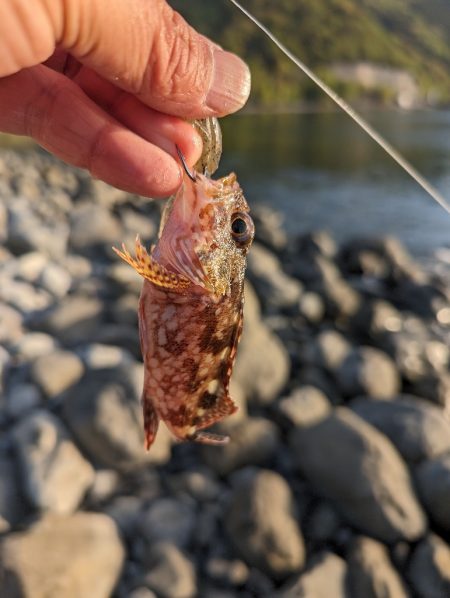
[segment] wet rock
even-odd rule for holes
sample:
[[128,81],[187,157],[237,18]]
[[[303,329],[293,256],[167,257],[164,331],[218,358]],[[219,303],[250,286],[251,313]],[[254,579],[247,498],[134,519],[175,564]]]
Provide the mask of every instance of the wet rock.
[[388,399],[392,398],[398,394],[400,387],[400,382],[399,375],[394,362],[388,355],[378,350],[371,347],[362,346],[352,350],[343,361],[336,372],[336,380],[341,391],[345,396],[350,397],[363,394],[372,397],[382,399]]
[[277,404],[277,410],[283,420],[294,426],[308,426],[314,424],[328,416],[331,410],[331,405],[324,393],[320,390],[312,386],[304,386],[295,389],[288,397],[280,400]]
[[140,525],[142,532],[150,545],[162,541],[166,541],[181,548],[186,547],[189,542],[194,531],[196,520],[196,516],[192,503],[185,500],[170,498],[161,498],[152,502],[146,511],[142,513]]
[[81,342],[85,342],[92,337],[93,333],[101,324],[103,312],[103,306],[101,301],[97,298],[78,295],[67,296],[48,312],[34,318],[31,323],[34,328],[47,333],[58,338],[64,344],[75,344]]
[[80,380],[84,370],[83,365],[79,357],[75,354],[71,352],[58,350],[48,354],[40,356],[33,363],[31,369],[31,377],[33,381],[42,391],[47,398],[52,398],[58,395]]
[[14,429],[14,439],[15,449],[19,458],[22,480],[28,499],[37,509],[52,511],[58,513],[70,513],[78,507],[94,477],[93,469],[70,440],[62,424],[52,414],[43,411],[36,411],[28,417],[22,420]]
[[195,571],[192,563],[175,545],[168,543],[158,543],[152,546],[147,558],[147,564],[148,572],[145,576],[145,583],[151,589],[161,598],[193,598],[196,593],[196,580]]
[[314,425],[293,429],[290,435],[290,443],[295,463],[317,492],[334,501],[342,516],[352,525],[367,534],[386,542],[394,542],[401,539],[414,540],[422,535],[426,525],[425,516],[415,497],[408,472],[398,453],[386,437],[346,408],[338,407],[330,416]]
[[368,537],[360,536],[355,541],[348,556],[348,585],[351,596],[369,598],[384,598],[388,596],[392,598],[408,598],[409,594],[398,572],[392,565],[387,548],[382,544]]
[[104,467],[121,470],[131,469],[146,463],[165,463],[170,457],[170,437],[162,425],[150,452],[144,451],[144,438],[140,392],[138,393],[128,367],[115,369],[94,370],[87,372],[80,382],[67,391],[62,408],[63,417],[83,449],[95,462]]
[[283,271],[281,264],[275,255],[258,243],[254,243],[251,251],[248,256],[248,274],[258,294],[261,298],[267,309],[288,309],[296,306],[300,298],[302,291],[302,286],[298,281],[286,275]]
[[432,458],[450,450],[450,421],[442,409],[419,398],[401,394],[398,398],[388,401],[380,401],[368,398],[358,398],[352,401],[350,405],[351,409],[366,421],[378,429],[389,438],[406,461],[413,463]]
[[280,340],[263,325],[247,323],[244,315],[244,328],[242,337],[238,350],[233,377],[242,389],[248,400],[258,404],[268,404],[275,399],[286,384],[289,376],[290,364],[288,355]]
[[346,585],[345,581],[346,575],[346,564],[341,558],[331,552],[325,552],[314,560],[307,569],[307,571],[292,579],[275,594],[276,598],[341,598],[347,598]]
[[100,205],[90,202],[79,204],[71,214],[71,229],[69,242],[72,248],[80,254],[85,254],[100,248],[102,246],[117,243],[121,238],[122,228],[117,218],[106,208]]
[[275,453],[278,446],[279,438],[277,427],[269,420],[258,417],[253,417],[233,422],[229,420],[217,426],[219,431],[230,435],[231,440],[228,444],[218,447],[206,446],[202,447],[202,455],[205,462],[216,472],[220,475],[226,475],[232,471],[246,465],[261,465],[267,462]]
[[450,595],[450,547],[440,538],[434,534],[430,534],[416,546],[409,563],[407,574],[409,580],[414,590],[419,598],[441,598]]
[[0,545],[1,566],[0,585],[0,592],[2,596],[13,598],[21,596],[33,596],[33,598],[45,598],[51,596],[60,596],[64,591],[64,598],[80,598],[90,596],[98,598],[109,598],[119,577],[124,559],[124,550],[114,524],[106,515],[80,512],[69,516],[48,515],[24,531],[8,535]]
[[415,479],[421,500],[434,522],[445,530],[450,530],[450,451],[426,461],[425,461],[416,468],[415,473]]
[[301,568],[304,562],[305,550],[301,531],[297,523],[293,497],[286,481],[277,473],[267,470],[263,470],[245,478],[234,491],[225,522],[228,535],[242,557],[250,565],[256,567],[274,579],[282,580]]

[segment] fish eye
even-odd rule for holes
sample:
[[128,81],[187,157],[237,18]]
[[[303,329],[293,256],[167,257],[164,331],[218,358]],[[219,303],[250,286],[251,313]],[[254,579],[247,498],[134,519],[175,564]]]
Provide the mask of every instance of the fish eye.
[[244,212],[235,212],[231,218],[231,232],[234,242],[240,247],[244,247],[250,244],[253,239],[254,233],[254,225],[252,220],[248,214]]

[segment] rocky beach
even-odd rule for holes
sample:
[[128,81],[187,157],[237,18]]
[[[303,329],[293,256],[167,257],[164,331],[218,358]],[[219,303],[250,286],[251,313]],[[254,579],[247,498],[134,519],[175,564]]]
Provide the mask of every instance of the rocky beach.
[[232,395],[241,409],[218,427],[232,438],[224,448],[175,442],[162,426],[151,452],[144,451],[140,397],[143,375],[137,323],[137,305],[141,284],[139,276],[113,253],[111,246],[132,245],[137,232],[148,246],[157,236],[161,204],[111,188],[37,150],[1,149],[0,162],[0,596],[7,598],[301,598],[449,598],[450,590],[450,250],[419,264],[395,238],[354,238],[340,245],[325,231],[287,237],[279,213],[261,206],[253,211],[257,235],[249,256],[244,330],[232,383]]

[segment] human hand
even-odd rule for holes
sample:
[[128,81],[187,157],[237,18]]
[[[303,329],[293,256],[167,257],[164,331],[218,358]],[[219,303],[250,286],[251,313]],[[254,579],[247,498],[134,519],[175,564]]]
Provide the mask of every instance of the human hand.
[[171,195],[179,186],[183,177],[174,145],[179,146],[189,164],[194,164],[201,155],[201,140],[191,125],[182,119],[224,115],[238,110],[246,102],[250,89],[249,70],[238,57],[223,50],[196,32],[163,0],[1,0],[0,10],[0,131],[33,137],[39,144],[65,161],[88,170],[96,177],[125,190],[147,196]]

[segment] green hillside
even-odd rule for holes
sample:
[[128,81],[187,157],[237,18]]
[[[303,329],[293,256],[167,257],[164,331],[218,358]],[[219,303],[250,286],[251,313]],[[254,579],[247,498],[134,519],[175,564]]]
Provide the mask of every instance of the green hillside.
[[[295,53],[349,99],[360,99],[369,93],[372,99],[388,102],[392,100],[389,89],[364,90],[355,83],[336,81],[330,70],[330,65],[337,62],[353,63],[363,61],[406,70],[414,77],[424,98],[433,96],[441,104],[450,104],[450,0],[242,0],[243,5],[250,10],[260,19]],[[268,105],[294,103],[300,100],[322,101],[323,96],[264,36],[251,22],[226,0],[170,0],[171,4],[198,29],[224,46],[244,57],[252,69],[253,79],[252,103]]]

